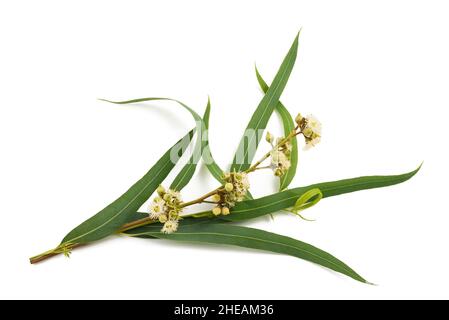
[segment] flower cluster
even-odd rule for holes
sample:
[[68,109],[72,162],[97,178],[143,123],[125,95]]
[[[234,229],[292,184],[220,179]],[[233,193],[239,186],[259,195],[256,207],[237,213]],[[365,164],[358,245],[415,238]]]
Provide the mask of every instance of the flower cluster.
[[230,214],[230,208],[234,207],[236,203],[244,200],[250,187],[250,185],[247,173],[243,172],[232,172],[230,173],[225,173],[224,178],[225,183],[223,188],[219,189],[216,194],[212,196],[212,200],[217,203],[217,206],[212,210],[213,214],[217,216],[221,214],[226,215]]
[[290,160],[291,148],[292,148],[290,140],[282,137],[281,138],[277,138],[275,143],[273,143],[274,139],[270,132],[267,132],[266,137],[266,141],[270,143],[274,149],[270,152],[271,162],[270,168],[272,169],[275,175],[279,177],[285,174],[288,169],[290,168],[291,164]]
[[178,227],[178,223],[182,209],[181,205],[182,201],[181,196],[179,192],[171,189],[165,190],[164,186],[159,186],[157,190],[158,197],[154,198],[149,208],[149,215],[151,219],[156,220],[164,224],[161,231],[168,234],[176,231]]
[[295,120],[303,135],[305,139],[306,144],[303,150],[307,150],[317,145],[321,140],[321,136],[322,126],[320,122],[317,118],[312,115],[308,115],[307,117],[303,117],[299,113]]

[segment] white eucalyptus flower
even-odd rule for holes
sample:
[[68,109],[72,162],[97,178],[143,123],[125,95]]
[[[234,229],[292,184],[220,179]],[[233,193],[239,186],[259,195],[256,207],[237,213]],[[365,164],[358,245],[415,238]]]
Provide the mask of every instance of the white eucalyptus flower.
[[240,202],[245,199],[249,188],[250,188],[250,184],[247,173],[243,172],[233,172],[231,173],[225,173],[224,180],[226,181],[224,190],[222,192],[222,197],[224,206],[228,207],[228,209],[234,207],[236,202]]
[[165,204],[166,204],[164,200],[160,198],[155,198],[149,207],[149,214],[150,218],[155,220],[158,219],[161,214],[164,214],[165,210]]
[[310,130],[311,130],[312,135],[317,136],[321,136],[322,129],[322,125],[321,122],[313,115],[311,114],[306,117],[307,121],[307,125],[306,128]]
[[311,149],[311,148],[316,146],[321,140],[321,138],[322,137],[318,136],[312,139],[308,139],[307,138],[306,143],[303,149],[306,151]]
[[179,191],[171,190],[173,189],[168,189],[164,195],[164,200],[166,200],[166,201],[174,204],[178,204],[182,202],[182,200],[181,195]]
[[291,167],[291,163],[289,158],[285,153],[285,152],[277,150],[273,150],[271,153],[271,167],[273,170],[276,176],[281,176]]
[[171,219],[167,221],[166,221],[163,226],[161,230],[162,233],[169,234],[176,232],[178,228],[178,220],[175,220]]

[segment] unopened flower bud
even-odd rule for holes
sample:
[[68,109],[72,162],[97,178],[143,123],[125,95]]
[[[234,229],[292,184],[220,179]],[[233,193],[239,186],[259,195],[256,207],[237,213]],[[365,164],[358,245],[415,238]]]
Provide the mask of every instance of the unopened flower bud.
[[216,216],[220,215],[222,211],[220,207],[215,207],[214,209],[213,207],[212,213]]
[[157,193],[160,195],[158,196],[163,196],[165,193],[165,188],[161,185],[159,185],[158,189],[157,187]]
[[267,131],[266,136],[266,141],[271,144],[272,143],[274,138],[273,137],[271,133]]
[[308,138],[312,138],[313,132],[311,128],[307,127],[303,130],[303,135]]
[[160,215],[159,218],[158,216],[159,222],[164,223],[168,220],[166,215]]
[[234,188],[233,184],[231,183],[226,183],[225,185],[225,189],[227,192],[231,192]]
[[298,114],[295,119],[295,122],[299,125],[297,126],[301,126],[301,123],[303,119],[302,115],[299,113]]
[[214,194],[211,198],[212,201],[215,202],[219,202],[221,199],[220,195],[216,194]]
[[274,175],[278,177],[281,177],[283,175],[283,171],[279,168],[278,168],[274,171]]
[[170,194],[168,193],[166,193],[163,197],[163,199],[167,202],[169,202],[171,199],[172,198]]
[[230,211],[228,207],[223,207],[222,209],[222,213],[223,215],[227,215],[230,214]]
[[178,212],[174,210],[170,210],[169,214],[170,218],[173,218],[174,219],[178,217]]

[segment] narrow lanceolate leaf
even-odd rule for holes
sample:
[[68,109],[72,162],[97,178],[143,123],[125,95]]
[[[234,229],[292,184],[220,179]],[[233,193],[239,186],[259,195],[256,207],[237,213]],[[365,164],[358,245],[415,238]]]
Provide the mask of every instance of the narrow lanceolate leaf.
[[126,192],[116,200],[92,217],[81,224],[70,232],[62,241],[63,244],[80,244],[95,241],[111,235],[113,233],[129,220],[142,205],[152,194],[173,168],[178,157],[171,158],[172,149],[178,151],[180,156],[184,152],[191,140],[193,134],[192,130],[165,153],[149,171]]
[[[170,188],[180,191],[188,184],[193,176],[196,169],[198,163],[201,158],[202,153],[204,148],[207,144],[207,140],[205,140],[203,136],[206,132],[206,126],[201,117],[191,108],[184,103],[178,100],[170,98],[162,97],[149,97],[145,98],[141,98],[129,100],[121,101],[112,101],[104,99],[99,99],[103,101],[116,104],[128,104],[145,102],[152,101],[169,101],[176,102],[190,112],[197,124],[196,129],[197,138],[193,153],[190,159],[175,178]],[[205,114],[210,113],[210,104],[208,100],[208,104],[206,108]]]
[[102,99],[100,100],[116,104],[123,104],[138,103],[142,102],[163,100],[176,102],[190,112],[197,125],[196,129],[197,137],[195,148],[192,156],[187,164],[186,164],[175,178],[170,188],[175,189],[179,191],[189,183],[195,172],[199,159],[206,154],[208,156],[209,162],[208,168],[214,177],[218,177],[220,175],[221,169],[217,166],[210,153],[208,142],[207,128],[209,124],[210,106],[210,100],[208,99],[206,110],[204,114],[204,120],[207,116],[207,123],[191,108],[184,103],[178,100],[169,98],[164,98],[150,97],[148,98],[143,98],[121,101],[113,101]]
[[[157,221],[156,223],[147,225],[140,227],[134,228],[121,233],[123,235],[132,236],[142,238],[153,238],[151,239],[158,238],[148,232],[156,233],[156,234],[160,232],[163,225]],[[217,224],[228,223],[226,221],[220,220],[214,217],[192,218],[189,217],[180,221],[180,225],[178,230],[182,230],[188,226],[204,225],[209,224],[213,224],[213,225]],[[142,213],[138,213],[138,215],[142,215]],[[145,214],[147,216],[149,215]]]
[[[144,226],[131,229],[122,233],[122,235],[133,236],[140,235],[137,237],[141,238],[156,239],[158,238],[148,233],[149,230],[156,233],[160,232],[163,225],[158,222],[154,222],[156,223]],[[190,226],[208,224],[214,224],[227,223],[226,221],[220,220],[214,217],[210,218],[209,217],[199,218],[191,218],[181,219],[180,225],[181,224],[180,228],[185,228],[186,226]],[[139,212],[135,214],[135,218],[139,217],[139,219],[144,217],[148,217],[148,213],[141,213]]]
[[254,249],[278,253],[288,255],[312,262],[348,276],[358,281],[366,283],[366,280],[344,263],[330,254],[311,245],[295,239],[261,230],[239,226],[235,226],[227,224],[218,224],[199,223],[192,225],[181,225],[178,231],[172,234],[164,234],[160,232],[160,226],[149,226],[140,228],[140,230],[133,230],[129,235],[144,237],[150,236],[162,239],[166,239],[187,242],[194,242],[229,245]]
[[265,128],[273,112],[286,85],[294,65],[296,58],[298,46],[298,33],[291,47],[279,69],[271,85],[260,102],[255,112],[249,122],[245,131],[233,160],[231,171],[243,171],[249,168],[254,157],[261,137],[261,133]]
[[210,100],[208,100],[209,107],[206,111],[203,117],[206,129],[203,135],[203,138],[206,143],[203,152],[203,160],[205,164],[209,171],[215,179],[221,183],[224,183],[223,177],[224,173],[222,169],[218,166],[213,157],[210,148],[209,140],[208,135],[209,126],[210,110]]
[[146,218],[150,215],[148,213],[144,212],[135,212],[135,213],[128,215],[128,219],[124,222],[127,223],[132,222],[138,220],[145,218]]
[[289,208],[293,206],[299,197],[308,191],[317,188],[322,192],[323,198],[329,197],[361,190],[384,187],[401,183],[407,181],[419,171],[419,167],[411,172],[399,175],[381,176],[368,176],[329,182],[320,183],[304,187],[295,188],[253,200],[248,200],[237,204],[232,210],[230,215],[220,218],[228,221],[240,221],[254,218]]
[[[280,183],[279,190],[281,191],[287,188],[292,181],[296,173],[298,162],[298,147],[297,138],[293,137],[291,141],[292,148],[291,152],[290,157],[291,166],[286,172],[280,179]],[[284,136],[288,136],[295,127],[295,123],[290,113],[286,107],[279,101],[275,108],[275,109],[281,118],[284,132]],[[263,92],[265,93],[268,91],[269,87],[263,78],[256,67],[256,74],[258,82]]]
[[302,194],[296,201],[294,205],[291,209],[290,211],[296,214],[315,205],[322,199],[323,195],[320,189],[316,188],[313,188]]
[[[195,148],[192,155],[189,160],[184,166],[175,178],[172,183],[170,189],[181,191],[191,180],[196,170],[199,159],[200,161],[199,155],[201,155],[204,149],[207,145],[207,141],[203,135],[206,131],[207,126],[205,117],[207,116],[207,122],[209,121],[210,107],[210,101],[208,98],[208,101],[205,112],[203,117],[202,134],[198,135],[198,138],[196,142]],[[201,121],[195,115],[194,117],[196,121]],[[192,113],[193,116],[196,113]]]

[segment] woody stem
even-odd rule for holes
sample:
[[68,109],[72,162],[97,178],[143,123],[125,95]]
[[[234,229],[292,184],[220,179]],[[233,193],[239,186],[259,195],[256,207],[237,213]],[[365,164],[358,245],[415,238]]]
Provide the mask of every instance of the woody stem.
[[216,194],[223,189],[221,185],[220,187],[217,188],[196,199],[188,202],[181,203],[180,207],[183,208],[191,205],[200,203],[204,202],[204,200]]
[[83,246],[80,244],[74,244],[72,245],[64,245],[66,246],[61,245],[57,247],[56,248],[35,256],[29,259],[31,264],[35,264],[40,262],[64,252],[62,249],[64,248],[67,250],[71,250],[77,247]]
[[[151,224],[158,222],[157,220],[154,220],[149,217],[147,217],[128,223],[124,225],[115,233],[120,234],[133,229]],[[58,246],[57,248],[50,250],[35,256],[29,259],[31,264],[35,264],[41,262],[45,260],[63,253],[62,246]],[[86,245],[87,244],[74,244],[72,245],[67,245],[65,249],[70,250]],[[197,215],[199,213],[194,213],[183,216],[184,218]]]

